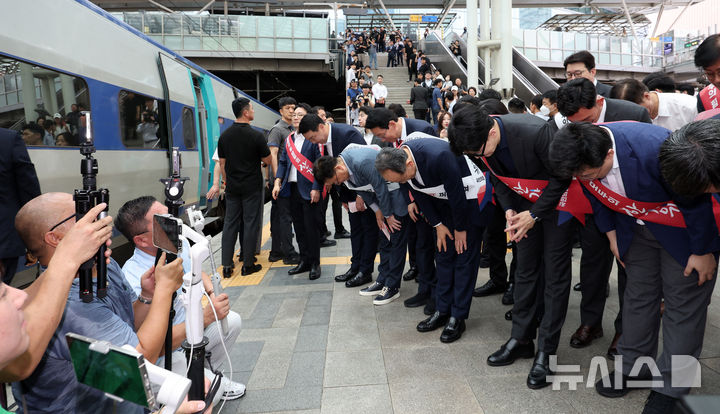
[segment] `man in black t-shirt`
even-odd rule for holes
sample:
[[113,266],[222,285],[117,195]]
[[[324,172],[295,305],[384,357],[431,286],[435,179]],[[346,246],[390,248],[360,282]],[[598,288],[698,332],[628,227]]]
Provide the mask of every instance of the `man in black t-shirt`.
[[255,248],[260,220],[259,214],[262,198],[263,177],[261,171],[261,163],[270,164],[272,159],[270,151],[262,133],[252,128],[249,123],[254,119],[254,110],[249,99],[241,97],[232,102],[232,108],[237,121],[221,135],[218,142],[218,154],[223,174],[226,178],[226,211],[222,239],[222,257],[223,273],[225,277],[231,277],[234,269],[233,256],[238,230],[242,222],[243,232],[241,250],[244,256],[241,274],[245,276],[261,270],[262,266],[255,263]]

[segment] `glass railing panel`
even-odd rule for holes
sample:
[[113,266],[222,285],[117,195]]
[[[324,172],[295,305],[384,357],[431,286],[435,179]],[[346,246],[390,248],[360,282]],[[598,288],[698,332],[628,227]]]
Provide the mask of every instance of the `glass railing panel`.
[[293,42],[293,52],[302,53],[309,53],[310,51],[310,40],[308,39],[303,39],[295,38]]
[[275,36],[279,38],[293,38],[293,29],[294,19],[285,17],[276,17],[274,21],[275,25]]
[[182,37],[178,35],[165,35],[163,38],[163,43],[166,47],[171,49],[174,50],[178,50],[182,48]]
[[293,50],[293,39],[291,38],[276,38],[275,41],[275,51],[278,52],[292,52]]
[[182,50],[202,50],[203,48],[202,38],[199,36],[187,36],[187,35],[183,37],[183,45]]
[[296,38],[309,39],[310,37],[310,19],[293,19],[292,23],[293,25],[292,37]]
[[257,41],[257,49],[254,50],[256,50],[266,52],[275,52],[275,42],[273,38],[258,38]]

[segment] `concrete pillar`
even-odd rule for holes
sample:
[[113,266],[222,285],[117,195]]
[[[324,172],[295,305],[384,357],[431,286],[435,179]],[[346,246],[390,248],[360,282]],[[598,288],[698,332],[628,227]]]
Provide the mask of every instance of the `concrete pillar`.
[[75,101],[75,91],[73,79],[70,75],[60,74],[62,96],[63,100],[63,111],[66,116],[71,110],[71,106]]
[[37,114],[34,110],[37,104],[37,98],[35,90],[35,86],[32,66],[26,63],[19,62],[19,66],[22,85],[22,97],[24,108],[25,122],[34,122],[37,118]]
[[[485,42],[490,40],[490,0],[480,0],[480,5],[479,9],[480,13],[480,21],[481,41]],[[487,47],[483,48],[483,52],[482,56],[484,64],[484,72],[481,74],[483,83],[486,87],[488,85],[491,79],[490,67],[491,63],[491,49]]]
[[509,99],[512,95],[507,96],[503,91],[511,92],[513,87],[512,56],[512,9],[511,2],[504,0],[492,0],[492,39],[500,41],[500,47],[496,55],[494,70],[494,76],[500,79],[495,89],[499,90],[505,99]]
[[54,88],[52,88],[52,84],[48,76],[43,76],[45,77],[40,78],[41,89],[43,105],[45,110],[50,113],[50,116],[52,116],[56,110],[56,106],[53,106],[53,102],[51,98],[54,94]]
[[468,87],[472,86],[476,88],[478,87],[478,50],[477,43],[478,21],[478,12],[477,8],[478,4],[478,0],[467,0],[467,70],[468,76],[467,85]]

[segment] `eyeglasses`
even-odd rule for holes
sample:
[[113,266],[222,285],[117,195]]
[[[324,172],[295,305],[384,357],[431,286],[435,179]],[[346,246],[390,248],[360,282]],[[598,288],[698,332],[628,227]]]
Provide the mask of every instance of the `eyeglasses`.
[[566,72],[566,78],[569,79],[577,78],[581,77],[584,72],[586,72],[586,70],[582,69],[584,70],[578,70],[571,72]]
[[56,224],[47,231],[50,232],[51,232],[66,222],[76,217],[76,213],[73,213],[73,214]]

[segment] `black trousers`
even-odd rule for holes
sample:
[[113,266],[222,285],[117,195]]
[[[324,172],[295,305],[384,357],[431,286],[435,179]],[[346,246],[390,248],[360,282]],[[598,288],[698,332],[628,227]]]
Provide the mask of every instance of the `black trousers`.
[[390,233],[389,241],[381,231],[379,237],[379,242],[380,262],[378,266],[378,274],[377,282],[389,288],[399,288],[401,283],[405,262],[405,254],[407,246],[407,234],[408,222],[411,221],[408,215],[403,216],[395,216],[395,218],[401,222],[401,229]]
[[425,120],[426,119],[427,111],[428,113],[427,109],[413,109],[413,111],[415,119]]
[[538,350],[552,354],[556,352],[567,311],[571,279],[571,259],[572,239],[577,223],[573,218],[561,225],[557,225],[557,211],[552,216],[537,223],[527,234],[527,238],[517,243],[518,265],[515,277],[514,303],[511,336],[517,339],[533,339],[535,335],[535,316],[539,313],[538,304],[538,294],[542,294],[544,301],[544,311],[538,333]]
[[345,230],[344,226],[342,222],[342,204],[339,195],[334,191],[330,191],[327,195],[322,201],[322,215],[321,213],[322,230],[323,234],[327,232],[326,218],[326,214],[328,205],[332,205],[332,210],[335,233],[341,232]]
[[302,197],[296,183],[290,183],[291,194],[290,197],[290,207],[293,225],[295,229],[301,260],[311,265],[319,264],[320,260],[320,229],[317,225],[321,209],[320,203],[312,203]]
[[498,206],[494,210],[493,216],[486,230],[487,240],[486,238],[488,256],[490,264],[489,271],[490,277],[496,285],[505,286],[509,283],[514,283],[517,263],[517,256],[516,245],[513,243],[512,252],[513,256],[509,274],[505,259],[507,251],[507,234],[505,231],[506,223],[504,210]]
[[4,276],[3,274],[2,282],[9,285],[15,275],[18,264],[18,257],[10,257],[8,258],[4,258],[0,259],[4,268]]
[[292,220],[290,210],[290,202],[289,198],[278,197],[278,199],[272,201],[271,210],[270,226],[271,232],[271,253],[286,257],[294,252],[294,247],[292,243]]
[[415,246],[416,257],[415,261],[418,271],[418,275],[416,279],[418,283],[418,294],[427,295],[435,300],[435,289],[437,282],[437,276],[435,260],[435,255],[436,251],[434,230],[425,219],[421,215],[416,223],[409,219],[410,225],[414,227],[416,233]]
[[349,213],[349,218],[351,230],[351,247],[352,251],[351,264],[351,270],[370,275],[374,269],[374,262],[376,254],[378,250],[378,228],[376,223],[375,216],[371,209],[367,208],[366,210],[353,213]]
[[581,316],[581,324],[592,326],[601,325],[602,323],[606,299],[605,292],[612,268],[614,256],[610,250],[609,242],[606,235],[597,228],[592,215],[585,215],[586,223],[580,230],[580,234],[582,253],[580,265],[580,277],[582,297],[580,310]]
[[409,81],[413,81],[417,76],[418,72],[417,71],[417,66],[416,64],[412,62],[408,62],[408,69]]
[[240,195],[231,193],[226,193],[226,214],[224,220],[223,231],[221,243],[222,249],[222,265],[225,267],[232,267],[235,244],[238,232],[242,233],[241,251],[243,252],[243,266],[249,266],[255,263],[255,247],[257,243],[258,233],[258,228],[260,225],[260,212],[259,207],[262,202],[262,190],[253,193]]

